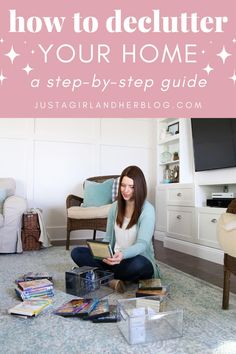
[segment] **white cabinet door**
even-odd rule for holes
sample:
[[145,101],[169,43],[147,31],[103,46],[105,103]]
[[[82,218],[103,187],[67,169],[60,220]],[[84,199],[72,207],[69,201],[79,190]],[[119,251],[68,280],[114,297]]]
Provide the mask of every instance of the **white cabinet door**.
[[217,223],[220,216],[220,215],[226,211],[226,209],[222,208],[216,208],[206,207],[204,208],[198,208],[198,215],[197,219],[198,225],[198,233],[197,242],[203,245],[220,249],[220,246],[218,242],[217,235]]
[[166,200],[166,189],[160,189],[162,188],[158,189],[157,188],[156,197],[156,226],[158,231],[166,232],[167,226],[167,216],[166,207],[167,209]]
[[168,205],[167,212],[167,236],[186,241],[194,242],[195,238],[195,209],[196,208],[192,207],[169,206]]

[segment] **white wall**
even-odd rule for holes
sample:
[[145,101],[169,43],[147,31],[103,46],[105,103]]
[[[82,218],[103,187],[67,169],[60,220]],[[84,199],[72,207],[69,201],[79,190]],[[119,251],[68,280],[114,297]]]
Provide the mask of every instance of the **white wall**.
[[[66,239],[66,219],[65,200],[67,195],[72,193],[82,195],[82,184],[85,179],[90,176],[121,173],[122,169],[131,164],[136,164],[142,168],[146,177],[149,190],[148,198],[153,204],[155,199],[156,163],[156,119],[116,119],[112,118],[82,119],[0,119],[0,155],[1,177],[14,177],[17,184],[17,194],[27,198],[29,207],[37,207],[42,208],[45,222],[52,240]],[[87,237],[84,231],[73,233],[72,237]]]

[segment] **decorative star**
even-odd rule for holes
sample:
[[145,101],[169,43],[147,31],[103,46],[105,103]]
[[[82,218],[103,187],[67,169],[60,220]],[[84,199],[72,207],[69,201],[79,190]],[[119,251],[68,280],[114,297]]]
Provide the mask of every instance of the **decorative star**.
[[225,48],[224,45],[220,53],[217,54],[217,56],[219,56],[222,60],[224,64],[226,60],[226,59],[233,54],[228,53]]
[[236,42],[236,38],[233,38],[232,42],[235,44]]
[[4,76],[2,71],[1,69],[0,78],[0,82],[2,86],[4,80],[8,78]]
[[204,68],[202,69],[207,72],[208,76],[209,74],[212,70],[214,70],[209,64]]
[[30,64],[28,64],[21,70],[24,70],[27,74],[28,76],[29,74],[33,69],[33,68],[28,65]]
[[233,80],[234,85],[235,85],[236,79],[236,73],[234,69],[234,72],[232,76],[228,78],[232,80]]
[[205,54],[205,50],[202,50],[202,54]]
[[12,65],[16,57],[20,55],[21,54],[16,53],[13,47],[13,46],[12,44],[11,50],[6,54],[4,55],[8,56],[11,61]]
[[30,52],[33,54],[36,52],[33,50]]
[[2,39],[1,37],[0,42],[3,43],[4,41],[3,37]]

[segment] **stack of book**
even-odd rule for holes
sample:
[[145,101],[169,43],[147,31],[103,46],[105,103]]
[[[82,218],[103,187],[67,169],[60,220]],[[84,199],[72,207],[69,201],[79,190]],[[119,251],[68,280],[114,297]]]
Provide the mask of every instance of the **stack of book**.
[[140,280],[138,284],[138,289],[136,292],[136,297],[155,296],[160,296],[167,295],[168,293],[168,287],[161,284],[161,280],[156,278],[157,279],[152,278],[154,279],[150,279]]
[[37,299],[32,300],[26,300],[16,305],[8,310],[8,313],[14,315],[22,317],[33,317],[37,316],[40,312],[48,306],[51,305],[51,300],[47,299]]
[[84,320],[89,320],[95,323],[110,322],[117,322],[118,320],[117,309],[117,305],[109,305],[107,298],[103,300],[87,298],[80,298],[78,299],[73,299],[65,303],[57,309],[56,309],[54,313],[61,316],[66,317],[78,317]]
[[17,288],[15,288],[16,294],[23,300],[29,300],[38,298],[43,299],[47,299],[53,296],[54,296],[53,285],[53,284],[50,280],[46,279],[35,279],[37,280],[25,281],[21,282],[21,281],[17,282]]

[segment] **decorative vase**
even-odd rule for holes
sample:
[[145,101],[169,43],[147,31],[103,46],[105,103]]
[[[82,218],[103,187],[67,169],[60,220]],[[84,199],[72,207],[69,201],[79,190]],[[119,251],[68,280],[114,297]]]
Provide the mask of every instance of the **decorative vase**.
[[161,153],[161,161],[162,163],[166,163],[171,161],[172,155],[169,151],[165,151]]
[[173,155],[173,161],[179,160],[179,156],[178,152],[174,152]]

